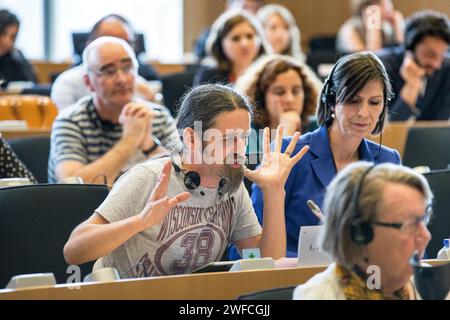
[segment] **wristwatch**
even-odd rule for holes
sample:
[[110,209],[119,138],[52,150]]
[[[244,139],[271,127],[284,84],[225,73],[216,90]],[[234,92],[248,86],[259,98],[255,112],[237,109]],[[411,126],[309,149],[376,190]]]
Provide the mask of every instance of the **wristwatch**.
[[161,142],[155,137],[153,137],[154,145],[148,149],[146,150],[142,150],[143,154],[147,156],[148,156],[152,153],[160,146],[161,146]]

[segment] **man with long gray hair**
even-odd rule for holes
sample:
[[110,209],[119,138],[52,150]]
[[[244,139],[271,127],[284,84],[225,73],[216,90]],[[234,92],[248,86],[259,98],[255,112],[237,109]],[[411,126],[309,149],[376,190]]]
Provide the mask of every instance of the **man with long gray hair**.
[[[291,154],[300,134],[296,133],[284,153],[280,152],[283,129],[279,128],[275,140],[274,151],[270,150],[269,129],[265,131],[264,157],[260,167],[255,172],[243,167],[243,158],[250,129],[251,107],[247,99],[230,87],[216,84],[198,86],[187,94],[181,106],[177,123],[183,144],[181,155],[158,159],[134,167],[117,182],[107,198],[89,219],[74,230],[64,249],[64,254],[68,263],[77,264],[100,258],[95,267],[114,267],[129,277],[152,276],[188,273],[210,262],[220,260],[229,242],[234,243],[240,251],[245,248],[260,248],[263,256],[276,259],[284,256],[286,251],[286,238],[284,216],[284,184],[293,165],[300,160],[309,147],[304,148],[291,158]],[[263,189],[265,202],[264,215],[265,220],[264,229],[259,225],[248,194],[242,181],[244,174]]]

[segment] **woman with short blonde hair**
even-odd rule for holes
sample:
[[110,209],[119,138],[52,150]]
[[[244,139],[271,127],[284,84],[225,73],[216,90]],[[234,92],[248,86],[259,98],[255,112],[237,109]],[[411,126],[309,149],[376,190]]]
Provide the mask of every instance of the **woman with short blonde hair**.
[[387,163],[375,165],[367,162],[357,162],[347,167],[339,173],[328,186],[323,207],[323,212],[326,218],[319,240],[322,251],[328,254],[333,262],[326,271],[311,278],[307,283],[296,288],[293,298],[300,299],[415,299],[415,291],[409,282],[413,272],[409,259],[416,254],[422,256],[431,237],[426,225],[431,212],[432,194],[426,179],[421,175],[406,167]]

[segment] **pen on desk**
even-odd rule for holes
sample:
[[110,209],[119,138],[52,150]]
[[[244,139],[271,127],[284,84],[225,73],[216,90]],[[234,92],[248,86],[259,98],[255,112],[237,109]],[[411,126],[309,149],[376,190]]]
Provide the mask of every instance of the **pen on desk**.
[[316,203],[312,200],[308,200],[307,203],[308,206],[312,213],[322,222],[324,222],[324,217],[320,209]]

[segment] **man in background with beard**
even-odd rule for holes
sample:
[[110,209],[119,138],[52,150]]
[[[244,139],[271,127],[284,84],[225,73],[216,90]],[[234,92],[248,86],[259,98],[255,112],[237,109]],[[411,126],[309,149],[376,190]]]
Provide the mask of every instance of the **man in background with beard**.
[[[186,95],[180,109],[177,124],[183,147],[179,154],[146,162],[133,168],[119,179],[106,199],[89,219],[74,230],[64,249],[65,260],[70,264],[78,264],[97,259],[94,269],[105,267],[115,267],[123,277],[155,276],[188,273],[208,263],[220,260],[229,242],[235,244],[239,250],[246,248],[260,248],[262,256],[277,259],[284,256],[286,251],[286,237],[284,215],[284,185],[293,165],[307,152],[308,146],[290,158],[300,134],[295,134],[285,153],[281,154],[282,127],[278,128],[273,151],[270,150],[270,135],[267,127],[264,136],[264,156],[260,166],[255,172],[243,167],[247,139],[250,132],[251,106],[246,98],[227,86],[210,84],[196,87]],[[244,175],[257,184],[263,190],[264,204],[264,229],[259,225],[248,194],[243,183]]]
[[450,41],[450,26],[448,17],[443,13],[427,10],[414,13],[407,21],[405,31],[405,45],[400,47],[382,50],[378,55],[385,66],[390,78],[395,96],[389,107],[390,119],[396,121],[403,121],[412,118],[418,120],[447,120],[450,116],[450,60],[448,53]]

